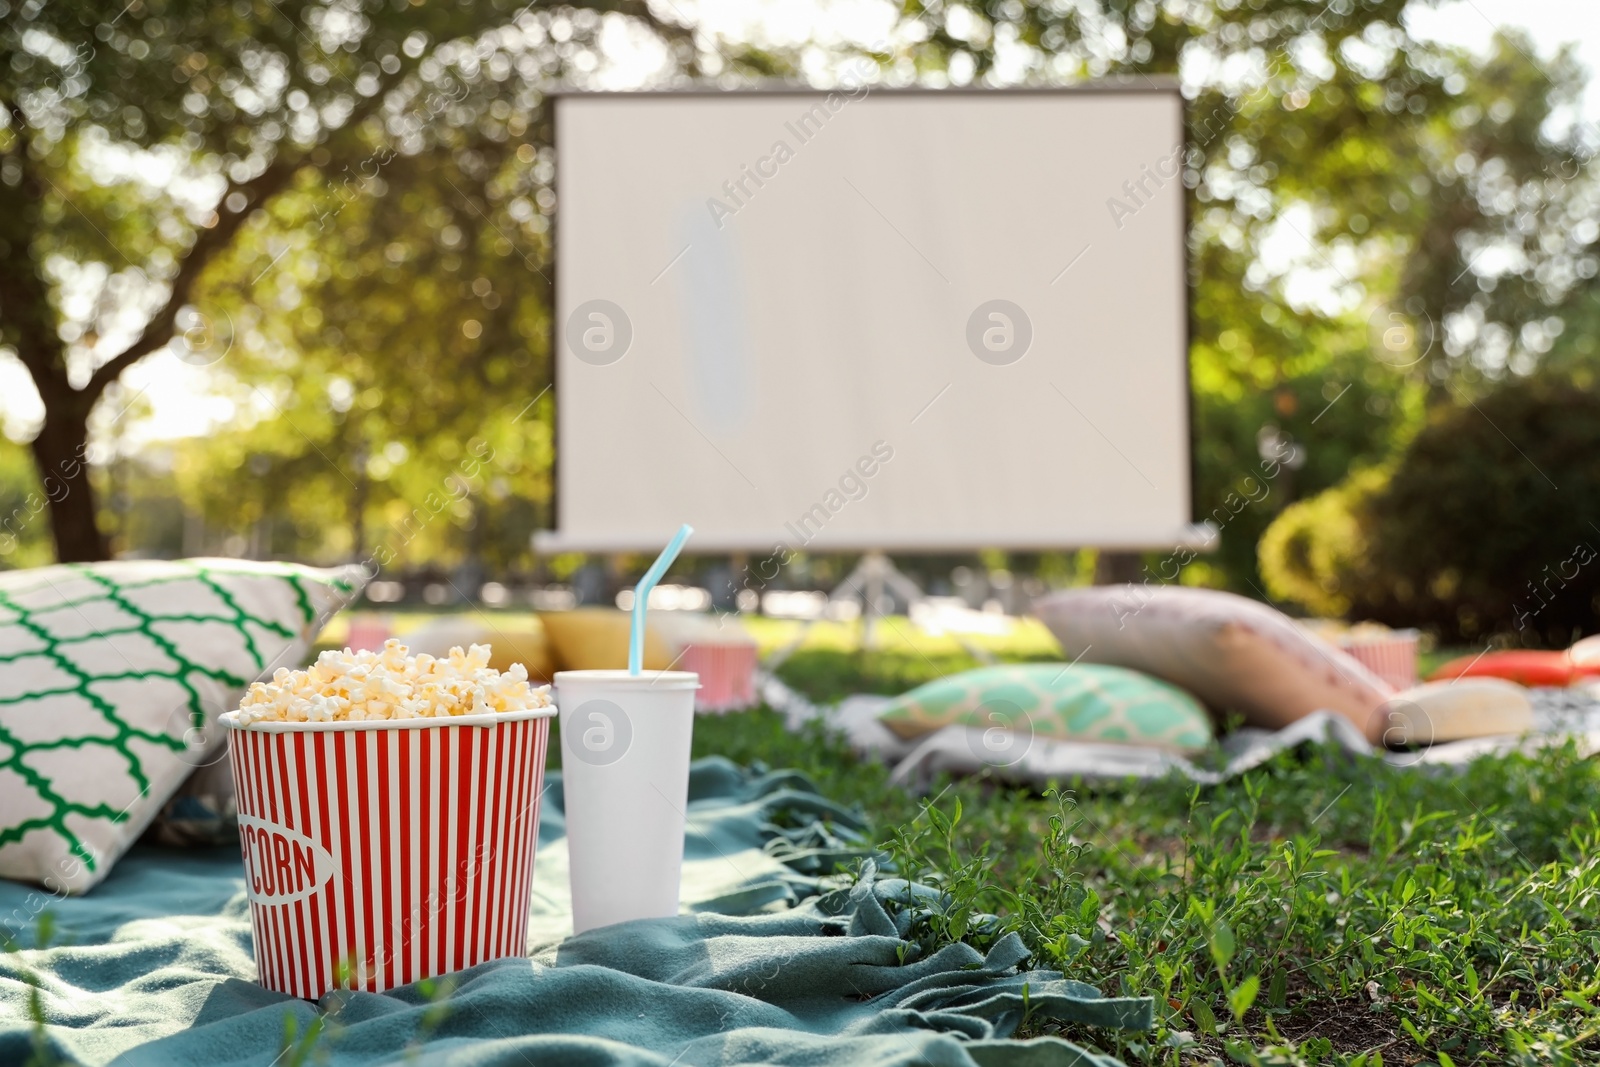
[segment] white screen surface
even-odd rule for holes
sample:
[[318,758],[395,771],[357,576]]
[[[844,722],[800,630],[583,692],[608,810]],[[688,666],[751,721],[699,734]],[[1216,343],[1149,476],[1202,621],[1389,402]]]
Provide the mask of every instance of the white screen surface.
[[831,549],[969,550],[974,548],[1159,547],[1179,542],[1190,519],[1190,437],[1188,405],[1181,100],[1175,91],[902,92],[572,95],[557,100],[557,528],[542,544],[603,551],[657,548],[680,522],[693,523],[700,550]]

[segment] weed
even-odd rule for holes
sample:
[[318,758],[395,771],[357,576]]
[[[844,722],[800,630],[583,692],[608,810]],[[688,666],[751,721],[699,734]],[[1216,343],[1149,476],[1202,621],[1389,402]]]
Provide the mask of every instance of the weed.
[[[61,1062],[49,1038],[40,976],[19,963],[19,978],[28,988],[27,1016],[30,1024],[30,1055],[24,1067],[54,1067]],[[47,910],[38,914],[33,927],[32,949],[41,951],[49,948],[55,938],[55,923],[53,914]],[[24,949],[16,939],[8,935],[0,937],[0,952],[7,954],[19,954]]]
[[[1179,779],[1091,786],[1078,782],[1040,793],[978,777],[935,783],[933,804],[891,788],[881,765],[860,761],[826,733],[790,735],[773,712],[760,711],[697,722],[696,749],[803,769],[833,798],[861,805],[896,870],[938,892],[904,900],[913,917],[911,939],[926,950],[956,939],[981,947],[1016,930],[1045,965],[1111,992],[1156,996],[1159,1026],[1153,1034],[1114,1034],[1031,1019],[1022,1034],[1057,1034],[1133,1063],[1180,1065],[1227,1057],[1234,1062],[1377,1067],[1381,1064],[1600,1064],[1600,816],[1600,768],[1570,745],[1539,754],[1480,759],[1459,773],[1396,768],[1325,746],[1284,754],[1240,779],[1207,789]],[[827,688],[850,686],[848,662],[820,672]]]

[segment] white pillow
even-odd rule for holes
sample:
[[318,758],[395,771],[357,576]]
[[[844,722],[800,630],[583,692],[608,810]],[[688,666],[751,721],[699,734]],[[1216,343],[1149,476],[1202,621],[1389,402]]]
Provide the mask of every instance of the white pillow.
[[1457,678],[1444,681],[1423,683],[1399,692],[1389,699],[1382,708],[1385,723],[1384,742],[1417,746],[1484,737],[1523,734],[1533,729],[1535,723],[1532,705],[1525,688],[1513,682],[1496,678]]
[[201,559],[66,565],[0,573],[0,877],[45,883],[52,891],[82,893],[98,883],[195,768],[217,760],[227,753],[218,715],[235,707],[246,685],[282,666],[295,667],[326,620],[352,599],[359,586],[359,569],[322,570],[283,563]]

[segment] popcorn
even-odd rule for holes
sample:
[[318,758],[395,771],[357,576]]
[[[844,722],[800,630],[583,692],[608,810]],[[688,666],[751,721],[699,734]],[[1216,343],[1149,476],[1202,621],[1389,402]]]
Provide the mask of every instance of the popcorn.
[[455,646],[443,660],[423,653],[412,657],[401,642],[390,638],[379,652],[324,651],[307,670],[277,669],[269,681],[253,683],[241,702],[237,717],[242,725],[265,721],[317,722],[390,720],[513,712],[550,706],[549,686],[532,687],[523,664],[514,664],[504,674],[489,667],[490,647],[474,643],[466,650]]

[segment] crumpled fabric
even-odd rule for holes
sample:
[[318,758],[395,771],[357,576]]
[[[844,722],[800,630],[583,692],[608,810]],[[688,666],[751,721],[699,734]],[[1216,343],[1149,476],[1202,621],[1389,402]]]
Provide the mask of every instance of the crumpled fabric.
[[1212,766],[1204,766],[1162,748],[1035,737],[1003,763],[995,763],[985,728],[953,724],[912,740],[898,737],[877,719],[894,698],[865,694],[850,696],[834,705],[817,705],[768,674],[760,680],[763,701],[784,715],[791,730],[815,720],[840,733],[856,752],[892,766],[891,782],[927,792],[939,775],[982,773],[1003,781],[1039,785],[1083,779],[1095,781],[1152,780],[1175,774],[1206,786],[1238,778],[1285,751],[1309,744],[1333,744],[1352,756],[1380,758],[1391,767],[1443,773],[1463,767],[1483,755],[1531,754],[1572,741],[1584,757],[1600,753],[1600,696],[1594,692],[1533,687],[1527,692],[1534,711],[1533,727],[1525,736],[1507,735],[1446,742],[1411,750],[1387,751],[1369,744],[1362,732],[1341,715],[1318,710],[1278,730],[1243,728],[1220,739]]
[[[553,775],[542,819],[531,958],[500,960],[465,971],[431,990],[420,984],[381,994],[336,992],[315,1006],[257,986],[238,852],[135,849],[96,892],[59,901],[32,887],[0,882],[0,921],[21,944],[32,946],[42,909],[54,915],[54,947],[27,947],[0,955],[0,1063],[24,1063],[37,1050],[50,1060],[84,1065],[268,1065],[288,1061],[350,1065],[398,1062],[475,1067],[558,1064],[668,1066],[761,1064],[893,1067],[1108,1067],[1116,1061],[1059,1039],[1011,1040],[1025,1016],[1137,1031],[1153,1025],[1149,998],[1110,997],[1052,971],[1028,969],[1028,950],[1013,933],[983,952],[959,943],[922,955],[907,935],[928,890],[878,875],[867,859],[860,882],[839,888],[821,877],[837,855],[863,855],[859,820],[793,774],[755,774],[714,758],[693,767],[686,842],[685,914],[570,935],[570,918],[560,914],[565,875],[559,775]],[[280,1056],[289,1019],[300,1036],[319,1026],[305,1058]]]

